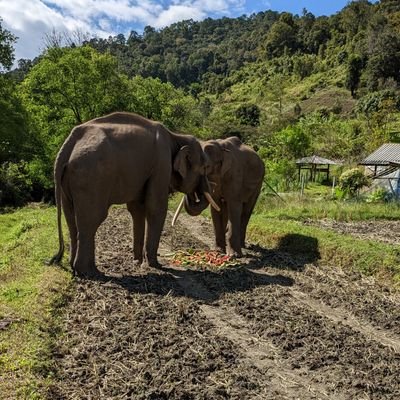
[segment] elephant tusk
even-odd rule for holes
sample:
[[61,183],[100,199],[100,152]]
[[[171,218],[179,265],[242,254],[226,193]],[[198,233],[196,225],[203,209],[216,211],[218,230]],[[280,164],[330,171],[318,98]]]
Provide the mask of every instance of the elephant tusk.
[[199,203],[200,201],[200,200],[196,192],[194,192],[195,200],[196,203]]
[[181,202],[180,202],[176,211],[172,220],[172,224],[171,222],[172,227],[174,226],[182,209],[184,203],[185,197],[186,196],[183,196]]
[[209,194],[211,193],[205,192],[204,193],[204,194],[206,198],[214,209],[219,212],[222,210],[220,208],[213,199],[211,195]]

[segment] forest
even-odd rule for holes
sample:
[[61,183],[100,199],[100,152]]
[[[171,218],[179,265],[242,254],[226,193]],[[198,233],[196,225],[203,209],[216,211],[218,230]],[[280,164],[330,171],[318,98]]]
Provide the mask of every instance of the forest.
[[316,17],[304,8],[301,15],[268,11],[236,18],[206,19],[200,22],[189,20],[175,23],[159,31],[148,25],[141,34],[132,30],[127,38],[122,34],[104,39],[77,32],[74,36],[52,31],[46,38],[45,49],[36,59],[14,61],[14,47],[18,38],[0,24],[0,206],[18,206],[30,201],[50,201],[53,197],[52,171],[55,155],[71,129],[75,125],[116,110],[134,112],[161,122],[174,131],[193,134],[200,138],[220,138],[236,135],[256,149],[265,162],[268,182],[276,190],[290,190],[297,183],[295,159],[313,154],[340,161],[344,169],[354,166],[365,156],[383,143],[400,141],[400,6],[398,0],[383,0],[373,3],[366,0],[351,1],[336,15]]

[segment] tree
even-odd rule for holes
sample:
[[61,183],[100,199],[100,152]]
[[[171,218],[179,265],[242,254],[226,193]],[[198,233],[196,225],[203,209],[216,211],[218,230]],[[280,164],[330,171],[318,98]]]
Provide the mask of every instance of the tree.
[[200,124],[200,109],[196,115],[197,109],[193,97],[185,95],[183,91],[174,87],[171,83],[163,83],[160,79],[148,78],[138,76],[129,81],[129,90],[131,94],[130,102],[127,106],[127,110],[138,113],[150,119],[156,120],[160,121],[172,130],[183,130],[190,129],[195,125]]
[[352,97],[354,98],[355,96],[356,91],[359,85],[361,74],[362,73],[363,63],[361,57],[357,55],[352,55],[349,59],[348,64],[346,80],[346,86],[351,92]]
[[236,110],[236,116],[239,120],[242,125],[258,126],[260,123],[260,110],[258,106],[254,104],[245,104],[241,106]]
[[274,139],[276,146],[276,157],[278,161],[281,158],[286,158],[293,159],[305,156],[310,148],[311,143],[309,135],[303,130],[299,126],[295,125],[296,126],[290,126],[282,130],[275,135]]
[[[28,143],[28,135],[26,124],[26,113],[16,93],[16,87],[14,81],[4,73],[0,73],[0,164],[7,161],[17,162],[21,159],[28,159],[30,147]],[[7,69],[11,67],[14,59],[14,50],[13,45],[16,39],[10,32],[2,28],[0,18],[0,69]]]
[[368,44],[368,56],[369,56],[366,68],[366,75],[368,87],[371,90],[375,90],[379,89],[379,85],[388,79],[392,78],[398,83],[400,83],[400,38],[390,25],[387,25],[378,31],[371,31]]
[[279,118],[282,118],[283,106],[283,101],[285,93],[287,82],[288,77],[282,74],[275,74],[268,80],[265,86],[265,93],[268,99],[273,102],[276,107],[277,107],[278,111]]
[[85,46],[76,48],[56,48],[50,49],[39,63],[32,68],[22,85],[25,95],[33,105],[47,107],[52,114],[58,114],[61,118],[72,114],[75,125],[105,113],[124,108],[128,92],[124,78],[117,73],[117,60],[109,55],[99,53],[90,47]]
[[341,19],[342,25],[347,33],[349,38],[354,37],[359,31],[364,29],[368,24],[370,18],[374,11],[373,6],[368,0],[354,0],[349,3],[339,14]]
[[286,49],[291,50],[295,50],[297,41],[296,40],[296,28],[283,20],[280,20],[275,23],[270,30],[267,35],[265,46],[266,52],[268,57],[274,57],[283,55]]
[[29,131],[39,145],[32,152],[33,161],[31,167],[38,182],[39,190],[44,195],[51,190],[53,184],[52,173],[52,168],[56,154],[72,127],[95,117],[114,111],[124,109],[129,97],[127,78],[118,74],[117,63],[116,59],[107,53],[103,55],[88,46],[71,48],[54,48],[47,50],[38,63],[32,68],[20,86],[20,95],[29,114]]
[[27,116],[24,108],[16,93],[16,88],[14,82],[0,74],[0,118],[1,122],[0,127],[0,164],[6,161],[10,161],[17,162],[22,159],[29,160],[33,151],[32,144],[26,122]]
[[2,27],[1,23],[2,19],[0,17],[0,71],[6,69],[6,70],[10,69],[14,61],[14,48],[13,46],[17,39],[12,33]]

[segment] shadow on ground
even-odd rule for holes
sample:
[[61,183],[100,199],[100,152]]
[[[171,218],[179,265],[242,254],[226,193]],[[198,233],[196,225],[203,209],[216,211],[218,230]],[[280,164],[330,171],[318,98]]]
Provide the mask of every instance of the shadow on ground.
[[[264,267],[279,269],[302,271],[305,265],[319,260],[318,241],[314,238],[296,234],[290,234],[283,237],[275,249],[267,249],[257,245],[251,246],[246,252],[243,264],[220,270],[202,270],[184,269],[167,265],[159,269],[142,269],[131,275],[102,275],[96,279],[107,285],[118,286],[130,292],[137,293],[162,295],[185,296],[198,300],[209,301],[214,301],[220,298],[222,294],[247,291],[260,286],[276,285],[283,286],[291,286],[295,283],[293,279],[282,274],[271,274],[264,272],[256,272]],[[112,266],[103,266],[103,270],[112,271]]]
[[282,275],[270,275],[263,273],[259,273],[252,271],[245,266],[241,265],[215,272],[207,270],[207,271],[178,269],[168,266],[163,267],[159,270],[149,269],[147,273],[134,275],[114,276],[103,275],[95,279],[105,285],[114,286],[118,286],[130,292],[148,294],[180,296],[186,296],[197,300],[210,301],[214,301],[220,298],[224,293],[243,292],[261,286],[275,285],[286,286],[290,286],[294,283],[293,279]]
[[320,257],[318,240],[312,237],[299,234],[287,234],[280,239],[276,248],[270,249],[257,245],[251,245],[248,252],[251,259],[249,266],[250,269],[262,268],[266,266],[277,269],[286,269],[298,271],[302,271],[307,264],[315,263]]

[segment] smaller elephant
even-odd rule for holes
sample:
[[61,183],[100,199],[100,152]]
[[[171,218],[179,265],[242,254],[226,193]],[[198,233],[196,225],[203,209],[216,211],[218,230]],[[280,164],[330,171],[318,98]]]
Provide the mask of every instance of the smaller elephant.
[[[230,137],[225,139],[211,140],[202,143],[202,147],[206,157],[206,174],[212,189],[212,197],[217,203],[221,210],[217,211],[211,208],[211,212],[215,236],[216,249],[231,256],[242,257],[242,250],[245,246],[246,229],[261,189],[265,172],[265,167],[263,162],[254,150],[244,144],[236,137]],[[186,195],[183,202],[188,215],[198,215],[209,205],[204,200],[193,202]]]

